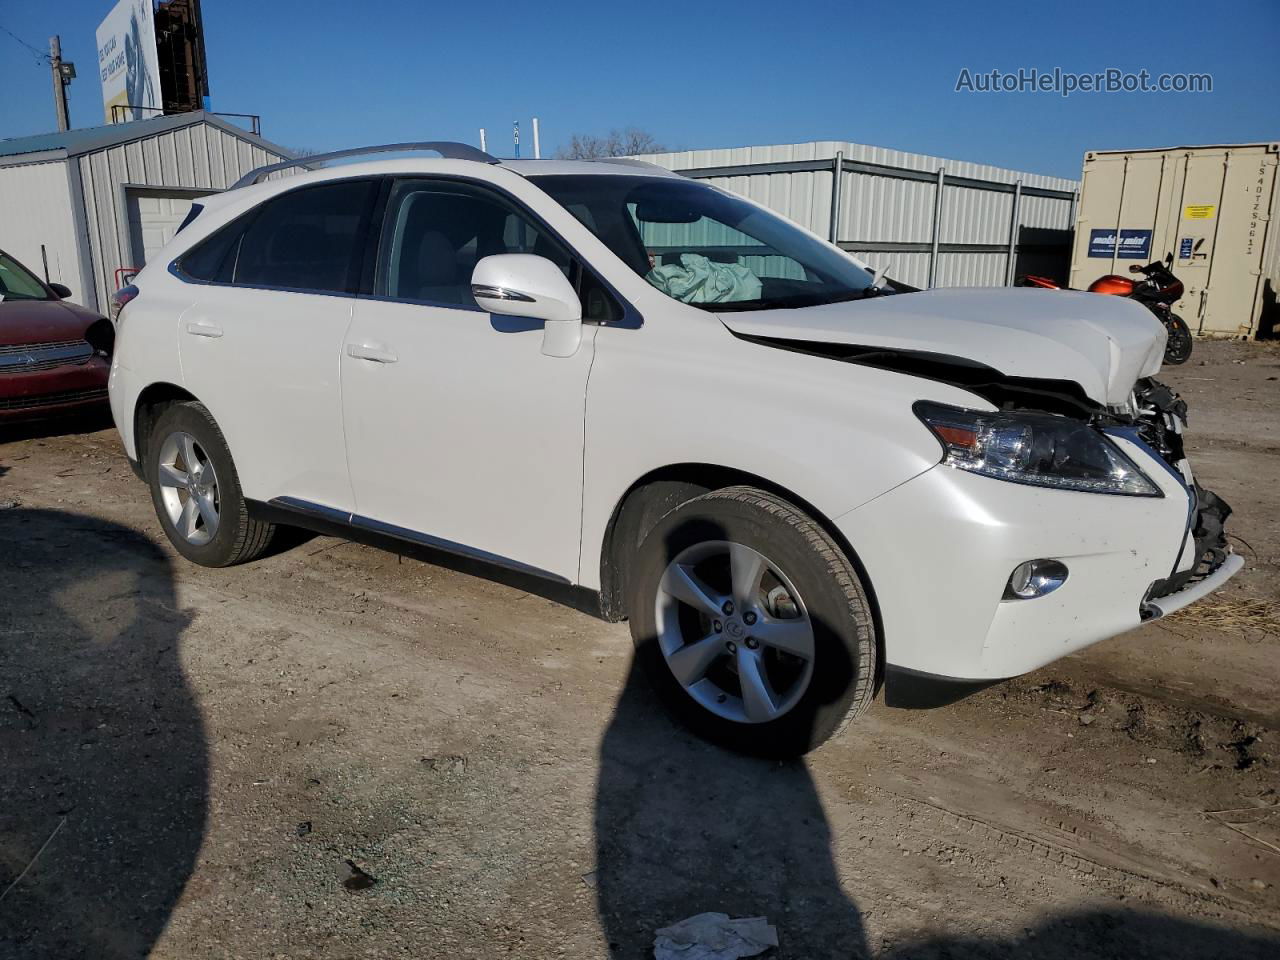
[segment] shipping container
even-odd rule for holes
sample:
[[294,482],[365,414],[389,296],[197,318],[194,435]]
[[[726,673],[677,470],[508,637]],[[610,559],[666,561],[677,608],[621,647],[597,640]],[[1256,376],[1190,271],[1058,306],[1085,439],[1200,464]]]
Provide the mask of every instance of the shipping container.
[[1127,274],[1130,266],[1173,256],[1172,271],[1184,283],[1185,293],[1174,309],[1198,335],[1225,337],[1274,335],[1276,324],[1276,296],[1280,283],[1280,240],[1274,218],[1280,206],[1277,166],[1280,143],[1089,152],[1085,155],[1069,285],[1084,288],[1101,274]]
[[891,278],[916,286],[1002,286],[1027,273],[1049,275],[1065,282],[1071,254],[1071,231],[1078,184],[1073,180],[847,142],[818,142],[660,153],[639,157],[690,177],[702,179],[756,201],[833,242],[870,265],[885,268]]

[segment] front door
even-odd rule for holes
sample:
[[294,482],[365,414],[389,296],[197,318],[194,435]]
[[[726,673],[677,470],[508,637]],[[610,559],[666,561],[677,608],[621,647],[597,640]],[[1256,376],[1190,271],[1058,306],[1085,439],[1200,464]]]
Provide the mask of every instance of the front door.
[[459,181],[407,179],[394,183],[386,207],[373,299],[358,299],[341,358],[345,433],[358,525],[571,581],[576,577],[579,556],[586,383],[593,355],[595,327],[587,324],[578,353],[566,359],[541,354],[542,322],[488,314],[477,307],[470,291],[471,271],[479,257],[517,251],[547,256],[569,273],[576,269],[569,254],[505,197],[484,187]]

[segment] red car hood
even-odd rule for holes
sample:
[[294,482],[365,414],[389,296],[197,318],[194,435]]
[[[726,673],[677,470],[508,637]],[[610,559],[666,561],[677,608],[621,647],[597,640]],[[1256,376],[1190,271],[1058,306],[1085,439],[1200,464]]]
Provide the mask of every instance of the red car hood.
[[58,300],[42,301],[15,299],[0,300],[0,346],[25,345],[81,339],[91,324],[100,319],[100,315],[82,306]]

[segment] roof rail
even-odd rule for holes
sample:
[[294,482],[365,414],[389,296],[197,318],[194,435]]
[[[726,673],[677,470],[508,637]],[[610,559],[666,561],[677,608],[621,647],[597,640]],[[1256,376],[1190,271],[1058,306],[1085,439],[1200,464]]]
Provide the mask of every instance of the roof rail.
[[500,163],[498,159],[485,152],[466,144],[448,141],[428,141],[367,146],[308,156],[261,166],[247,173],[228,189],[235,189],[257,183],[266,175],[279,170],[348,157],[388,152],[409,152],[429,150],[439,153],[443,158],[466,160],[492,164]]
[[669,171],[669,169],[652,162],[629,157],[606,157],[602,158],[597,158],[599,161],[624,165],[648,168],[655,168]]

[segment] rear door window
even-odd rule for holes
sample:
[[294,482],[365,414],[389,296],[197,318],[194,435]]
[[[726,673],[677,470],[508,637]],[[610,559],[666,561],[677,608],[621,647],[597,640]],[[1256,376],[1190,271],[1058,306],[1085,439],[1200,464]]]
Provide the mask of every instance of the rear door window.
[[178,266],[183,274],[197,280],[322,293],[357,293],[367,232],[378,181],[371,179],[332,182],[290,191],[267,201],[209,237],[181,258]]
[[288,192],[264,203],[246,230],[238,248],[232,283],[334,293],[354,293],[358,289],[360,260],[364,247],[363,239],[376,185],[375,180],[355,180],[329,183]]

